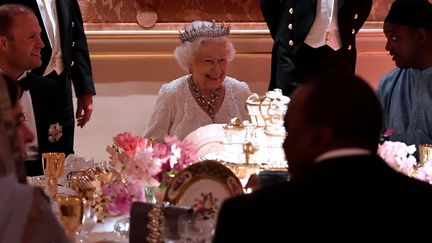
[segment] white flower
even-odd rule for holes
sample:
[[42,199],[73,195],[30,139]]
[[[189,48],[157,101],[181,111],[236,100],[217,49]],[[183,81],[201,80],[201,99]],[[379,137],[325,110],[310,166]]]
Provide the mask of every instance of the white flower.
[[386,141],[379,146],[377,153],[384,160],[394,169],[408,176],[430,183],[432,183],[432,160],[426,162],[422,164],[418,164],[413,154],[416,150],[415,145],[411,145],[407,146],[406,144],[401,142],[396,142]]
[[407,146],[406,144],[401,142],[396,142],[386,141],[380,145],[377,152],[379,156],[385,160],[390,166],[396,170],[408,175],[411,174],[417,163],[415,158],[412,154],[417,150],[414,145]]
[[181,148],[177,146],[174,144],[172,145],[171,146],[171,150],[170,163],[169,161],[171,168],[173,168],[175,164],[176,164],[178,159],[181,158]]
[[429,160],[424,163],[417,169],[416,178],[421,179],[419,180],[425,181],[431,183],[432,181],[432,160]]

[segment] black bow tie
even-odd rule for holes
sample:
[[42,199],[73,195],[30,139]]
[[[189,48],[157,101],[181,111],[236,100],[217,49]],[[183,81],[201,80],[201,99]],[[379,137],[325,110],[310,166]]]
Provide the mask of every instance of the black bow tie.
[[22,90],[29,90],[30,84],[30,78],[27,76],[23,78],[24,79],[19,80],[19,84]]

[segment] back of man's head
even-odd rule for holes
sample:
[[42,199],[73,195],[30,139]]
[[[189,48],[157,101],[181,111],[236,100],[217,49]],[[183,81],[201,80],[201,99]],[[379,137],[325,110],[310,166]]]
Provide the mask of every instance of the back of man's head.
[[330,128],[336,146],[345,147],[360,147],[368,149],[375,150],[378,144],[382,123],[382,112],[380,104],[372,88],[361,78],[350,74],[342,74],[330,73],[311,77],[305,81],[304,87],[309,90],[306,105],[305,114],[305,120],[311,124],[316,125],[325,125]]
[[299,177],[308,172],[320,155],[332,150],[347,148],[357,148],[369,150],[371,153],[375,153],[378,145],[382,122],[382,113],[380,105],[374,92],[369,85],[360,78],[350,74],[327,73],[308,77],[302,85],[293,92],[285,119],[285,126],[288,134],[283,145],[289,167],[289,171],[291,178]]

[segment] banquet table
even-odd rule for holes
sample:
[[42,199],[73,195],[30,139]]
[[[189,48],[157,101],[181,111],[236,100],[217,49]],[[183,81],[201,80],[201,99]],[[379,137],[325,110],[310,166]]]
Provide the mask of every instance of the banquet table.
[[[225,124],[211,124],[198,129],[186,138],[196,145],[198,157],[202,160],[212,160],[220,162],[232,170],[239,179],[244,189],[246,189],[250,176],[254,174],[258,175],[260,172],[270,172],[266,174],[263,174],[262,178],[275,177],[273,170],[277,173],[283,172],[283,176],[277,175],[277,179],[281,178],[286,179],[287,165],[282,145],[284,138],[284,132],[282,135],[269,133],[265,128],[255,127],[245,127],[240,129],[236,128],[232,129]],[[101,222],[96,223],[87,236],[83,239],[82,235],[77,237],[77,242],[99,243],[104,242],[111,242],[118,243],[129,242],[127,233],[122,236],[115,230],[115,225],[123,216],[118,217],[107,217]],[[65,167],[74,169],[78,168],[83,164],[83,160],[78,158],[70,158]],[[43,180],[37,180],[30,184],[45,184]],[[58,189],[61,194],[64,189],[69,189],[65,182],[65,186]],[[66,182],[66,177],[59,180]],[[246,150],[252,149],[247,155]],[[69,175],[69,170],[64,174]],[[73,194],[75,193],[69,192],[65,194]]]
[[[88,234],[86,238],[79,241],[79,237],[78,235],[75,242],[90,243],[125,243],[130,241],[126,238],[122,238],[114,229],[114,226],[116,222],[125,216],[119,216],[115,217],[108,217],[104,218],[102,222],[96,223]],[[46,185],[46,180],[45,176],[36,176],[34,177],[28,177],[27,180],[30,185],[41,187],[49,198],[50,193]],[[76,195],[76,192],[69,188],[60,184],[58,187],[58,192],[63,196],[67,196]],[[54,200],[51,199],[51,202],[53,211],[57,216],[58,212],[58,203]]]
[[[185,139],[195,144],[199,160],[214,160],[222,163],[233,171],[239,179],[245,189],[248,187],[252,189],[258,188],[257,184],[271,184],[267,182],[259,183],[259,177],[269,181],[267,178],[272,178],[271,180],[278,182],[283,178],[287,178],[287,172],[288,166],[282,145],[285,137],[284,135],[278,135],[270,134],[264,127],[240,128],[230,128],[225,124],[211,124],[199,128],[187,136]],[[257,175],[255,182],[249,180],[253,174]],[[245,154],[248,149],[249,155]],[[259,176],[260,172],[263,176]]]
[[[273,135],[268,133],[265,128],[255,127],[250,128],[234,129],[227,128],[226,124],[211,124],[199,128],[188,135],[185,139],[195,144],[198,156],[201,160],[210,159],[221,160],[227,162],[238,164],[244,164],[248,163],[258,165],[264,168],[277,168],[282,169],[288,167],[282,145],[286,135]],[[249,150],[249,160],[246,162],[245,149],[248,144],[250,145]]]

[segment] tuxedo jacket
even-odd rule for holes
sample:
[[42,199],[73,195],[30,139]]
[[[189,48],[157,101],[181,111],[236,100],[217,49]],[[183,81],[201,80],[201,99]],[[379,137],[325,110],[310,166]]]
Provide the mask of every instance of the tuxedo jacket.
[[[52,140],[50,142],[50,136],[57,131],[62,130],[64,123],[62,113],[62,101],[61,90],[57,83],[54,81],[44,77],[30,73],[24,79],[19,82],[26,83],[31,96],[32,102],[36,125],[39,153],[40,154],[47,152],[62,152],[69,154],[70,152],[65,145],[64,137],[60,136],[58,141]],[[54,128],[57,123],[61,128]]]
[[[270,88],[274,88],[280,86],[279,82],[296,82],[293,77],[284,77],[285,80],[276,80],[277,62],[284,61],[287,65],[286,69],[295,70],[296,66],[296,56],[310,30],[315,19],[318,0],[260,0],[261,11],[269,29],[274,42],[272,53],[272,72],[270,83]],[[355,36],[366,20],[371,10],[372,4],[372,0],[337,0],[338,4],[337,8],[338,14],[337,18],[342,46],[341,48],[351,61],[352,65],[352,70],[354,73],[356,54],[356,47]],[[276,53],[281,45],[287,51],[282,55]]]
[[432,209],[428,206],[432,201],[432,186],[428,184],[406,176],[393,170],[380,157],[375,156],[359,156],[343,157],[322,161],[315,165],[307,175],[279,185],[264,188],[253,193],[226,200],[223,204],[219,213],[214,242],[370,242],[378,240],[380,242],[425,242],[430,241],[430,236],[426,233],[431,226]]

